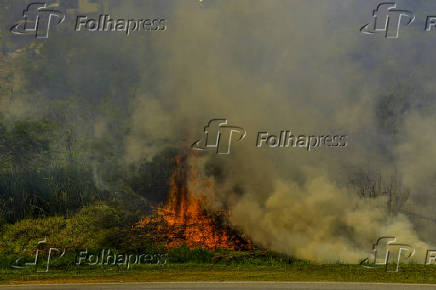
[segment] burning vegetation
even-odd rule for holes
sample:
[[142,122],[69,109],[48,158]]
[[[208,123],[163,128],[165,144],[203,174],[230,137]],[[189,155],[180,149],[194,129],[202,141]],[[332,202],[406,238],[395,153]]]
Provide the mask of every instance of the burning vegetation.
[[252,248],[251,243],[239,234],[236,230],[232,229],[228,223],[229,212],[223,211],[212,211],[208,205],[210,201],[207,196],[199,192],[194,192],[193,188],[201,188],[198,186],[188,186],[201,183],[204,188],[213,189],[213,183],[209,180],[200,180],[197,173],[196,169],[192,167],[187,168],[184,163],[184,158],[180,157],[175,158],[177,166],[172,175],[169,182],[170,188],[167,204],[162,207],[155,208],[152,215],[140,221],[135,228],[144,230],[147,236],[160,243],[165,243],[169,247],[177,247],[185,244],[191,248],[204,248],[213,249],[222,248],[236,250],[247,250]]

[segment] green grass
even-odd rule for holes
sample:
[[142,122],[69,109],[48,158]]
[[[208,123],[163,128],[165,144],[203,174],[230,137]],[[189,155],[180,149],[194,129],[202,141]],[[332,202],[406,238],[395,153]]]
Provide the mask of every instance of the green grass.
[[378,282],[411,283],[436,283],[436,266],[412,265],[402,265],[398,273],[386,273],[383,268],[367,269],[357,265],[334,264],[320,265],[299,263],[295,264],[271,265],[237,264],[169,264],[162,266],[139,265],[129,270],[116,267],[84,267],[67,270],[51,270],[47,273],[38,273],[29,269],[20,270],[12,269],[6,269],[0,270],[0,284],[34,283],[95,282],[121,282],[158,281],[326,281],[349,282]]
[[[38,273],[35,268],[14,269],[10,267],[13,257],[6,256],[0,257],[0,284],[39,283],[96,282],[183,281],[321,281],[354,282],[434,283],[436,283],[436,265],[427,266],[414,264],[400,265],[400,270],[396,273],[385,272],[383,267],[372,269],[365,268],[359,265],[352,265],[340,263],[326,264],[318,264],[265,250],[258,250],[241,252],[219,249],[212,251],[205,249],[191,249],[184,246],[168,250],[167,263],[164,265],[134,265],[128,270],[125,265],[121,266],[86,265],[76,266],[77,257],[72,253],[65,256],[61,263],[50,263],[50,271],[46,273]],[[40,270],[44,269],[43,263],[37,267]]]

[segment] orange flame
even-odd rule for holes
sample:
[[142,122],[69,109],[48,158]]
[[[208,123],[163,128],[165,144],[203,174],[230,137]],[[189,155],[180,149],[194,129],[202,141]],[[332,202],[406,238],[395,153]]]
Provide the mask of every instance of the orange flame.
[[170,179],[170,188],[167,206],[160,208],[156,208],[154,216],[146,218],[138,223],[136,227],[145,228],[153,224],[157,224],[157,229],[160,233],[165,232],[168,247],[174,247],[186,244],[192,248],[205,248],[214,249],[218,248],[237,249],[246,248],[250,247],[248,242],[243,239],[233,232],[228,226],[223,223],[226,218],[226,214],[222,212],[211,212],[207,210],[209,201],[207,197],[192,191],[192,188],[198,188],[201,182],[202,188],[213,189],[213,183],[209,180],[200,180],[195,167],[191,168],[189,172],[183,167],[181,157],[176,157],[177,167]]

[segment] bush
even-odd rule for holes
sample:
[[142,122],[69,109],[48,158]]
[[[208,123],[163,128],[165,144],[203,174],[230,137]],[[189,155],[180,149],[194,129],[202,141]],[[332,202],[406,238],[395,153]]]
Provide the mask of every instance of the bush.
[[121,237],[119,236],[120,230],[120,217],[114,208],[101,204],[85,208],[80,211],[70,219],[68,221],[64,233],[65,242],[70,248],[79,249],[84,249],[88,248],[93,249],[97,249],[105,247],[112,247],[117,245]]
[[66,224],[65,219],[60,217],[48,217],[50,218],[32,219],[24,219],[12,225],[3,225],[0,237],[0,253],[5,254],[15,254],[22,253],[23,249],[30,252],[36,249],[38,242],[44,240],[45,236],[50,241],[50,245],[53,247],[61,246],[63,242],[62,232],[64,231]]
[[201,248],[191,250],[186,244],[184,246],[173,248],[169,250],[168,256],[169,262],[176,263],[187,263],[191,262],[196,263],[211,263],[214,255],[214,252],[210,250]]
[[46,247],[65,248],[70,250],[81,249],[99,249],[105,247],[112,247],[117,245],[120,231],[119,224],[120,218],[114,209],[105,205],[97,205],[91,207],[85,208],[80,211],[70,219],[66,219],[62,217],[53,217],[34,219],[25,219],[10,225],[3,225],[0,234],[0,254],[22,254],[23,250],[26,250],[27,255],[33,255],[37,247],[38,242],[47,239]]

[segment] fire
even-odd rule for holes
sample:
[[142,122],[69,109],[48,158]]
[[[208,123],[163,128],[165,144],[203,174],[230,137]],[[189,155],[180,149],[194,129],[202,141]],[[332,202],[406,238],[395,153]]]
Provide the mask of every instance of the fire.
[[207,189],[208,192],[213,192],[213,181],[206,179],[200,180],[197,171],[195,167],[185,168],[181,157],[176,157],[177,167],[173,173],[169,181],[170,189],[167,203],[164,207],[156,208],[153,215],[144,219],[138,223],[136,227],[151,230],[149,234],[162,237],[167,241],[167,247],[176,247],[185,244],[192,248],[205,248],[214,249],[218,248],[237,249],[247,249],[251,247],[249,242],[241,237],[225,223],[229,214],[221,211],[208,211],[210,199],[205,195],[194,191],[193,188],[200,188]]

